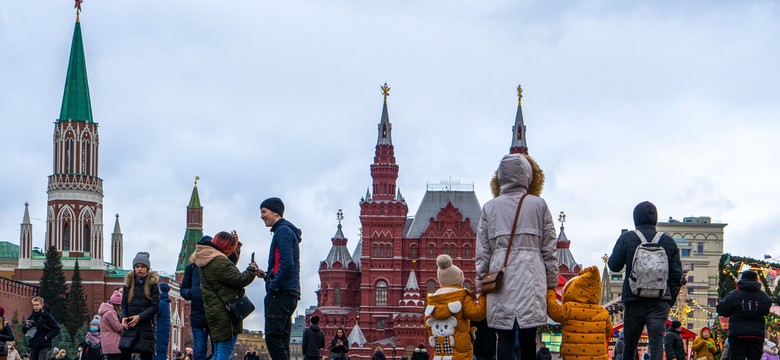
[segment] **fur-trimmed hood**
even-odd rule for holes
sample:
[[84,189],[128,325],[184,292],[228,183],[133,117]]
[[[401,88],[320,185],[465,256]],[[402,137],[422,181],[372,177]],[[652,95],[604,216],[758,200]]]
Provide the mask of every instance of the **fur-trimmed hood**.
[[520,188],[526,189],[530,195],[540,196],[543,188],[545,178],[544,173],[535,160],[528,155],[514,154],[505,155],[498,169],[494,174],[491,180],[491,190],[494,197],[498,197],[501,193],[510,192],[515,189]]
[[[147,283],[156,285],[159,281],[159,277],[158,273],[154,271],[150,271],[147,275]],[[134,272],[135,271],[129,271],[126,275],[124,280],[125,282],[125,286],[130,287],[133,283],[134,277],[135,279]]]
[[221,256],[227,258],[227,256],[219,250],[211,246],[207,245],[197,245],[195,250],[190,260],[198,267],[203,267],[207,265],[216,258]]

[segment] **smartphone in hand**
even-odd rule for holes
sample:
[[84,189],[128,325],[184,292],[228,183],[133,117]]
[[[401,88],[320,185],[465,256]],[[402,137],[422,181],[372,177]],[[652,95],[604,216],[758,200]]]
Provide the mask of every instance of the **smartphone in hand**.
[[255,252],[254,252],[251,254],[251,258],[250,263],[254,263],[255,261]]

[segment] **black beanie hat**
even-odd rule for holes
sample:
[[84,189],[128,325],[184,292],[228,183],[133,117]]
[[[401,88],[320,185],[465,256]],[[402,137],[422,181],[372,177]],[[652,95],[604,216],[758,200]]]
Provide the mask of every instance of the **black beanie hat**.
[[741,279],[746,280],[758,281],[758,274],[754,271],[750,270],[746,270],[741,273]]
[[635,208],[633,212],[633,217],[635,226],[646,225],[656,225],[658,216],[656,206],[649,201],[645,201],[638,204]]
[[278,214],[283,217],[284,209],[284,205],[281,199],[276,197],[272,197],[265,200],[261,203],[260,208],[265,208]]
[[681,327],[681,322],[677,320],[673,320],[675,321],[672,321],[671,326],[672,329],[677,329]]
[[310,320],[311,324],[315,324],[314,325],[318,324],[320,319],[319,316],[312,316]]

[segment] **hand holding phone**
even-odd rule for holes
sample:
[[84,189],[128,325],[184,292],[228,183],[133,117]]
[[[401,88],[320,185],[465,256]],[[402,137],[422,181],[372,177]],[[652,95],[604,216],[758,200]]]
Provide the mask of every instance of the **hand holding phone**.
[[251,255],[250,263],[254,263],[255,261],[255,253],[254,251]]

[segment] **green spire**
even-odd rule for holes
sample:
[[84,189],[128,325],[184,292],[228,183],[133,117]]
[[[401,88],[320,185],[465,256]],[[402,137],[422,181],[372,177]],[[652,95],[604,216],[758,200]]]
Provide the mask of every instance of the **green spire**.
[[92,123],[93,121],[89,92],[85,59],[81,31],[80,22],[77,18],[73,35],[72,44],[69,61],[62,104],[59,121],[82,121]]
[[193,188],[190,201],[188,207],[189,208],[202,208],[199,198],[199,195],[197,189],[197,179],[195,185]]

